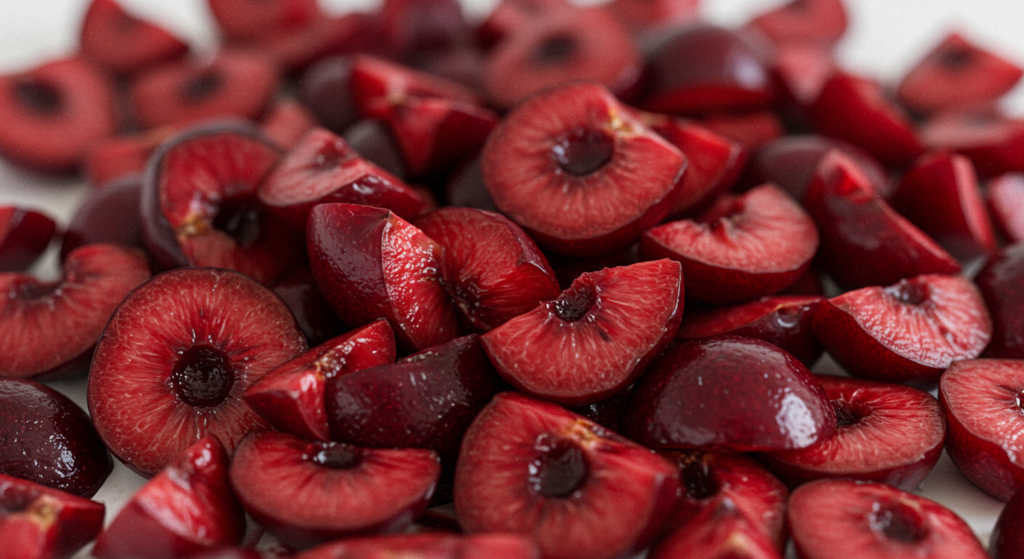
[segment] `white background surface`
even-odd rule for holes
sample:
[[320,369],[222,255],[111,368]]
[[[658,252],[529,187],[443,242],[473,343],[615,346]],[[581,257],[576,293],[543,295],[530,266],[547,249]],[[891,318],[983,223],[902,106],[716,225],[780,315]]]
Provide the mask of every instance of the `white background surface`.
[[[851,26],[840,48],[840,62],[849,69],[878,76],[891,84],[951,29],[962,30],[971,40],[1024,64],[1024,2],[1017,0],[847,0]],[[79,24],[88,0],[0,0],[0,72],[15,71],[72,52],[76,47]],[[0,204],[15,203],[44,209],[65,223],[83,193],[84,187],[78,180],[49,178],[28,174],[0,161]],[[987,539],[1002,504],[986,495],[965,480],[944,456],[931,476],[922,484],[920,493],[944,503],[963,516],[985,543]],[[211,48],[216,42],[205,0],[121,0],[122,4],[142,16],[161,23],[201,48]],[[742,24],[753,14],[781,3],[776,0],[704,0],[703,10],[708,19],[725,24]],[[120,464],[96,498],[108,504],[108,522],[127,498],[144,482]],[[376,6],[374,0],[322,0],[329,11],[339,12]],[[1024,90],[1017,88],[1008,99],[1007,108],[1015,114],[1024,114]],[[486,12],[496,0],[468,0],[467,13],[473,18]],[[83,382],[56,385],[85,407]],[[47,276],[55,273],[52,256],[40,271]]]

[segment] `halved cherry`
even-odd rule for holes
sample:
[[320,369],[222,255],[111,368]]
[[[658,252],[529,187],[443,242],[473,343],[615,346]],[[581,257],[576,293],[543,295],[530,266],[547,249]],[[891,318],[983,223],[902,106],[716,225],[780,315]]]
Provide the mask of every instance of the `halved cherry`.
[[298,553],[295,559],[382,559],[386,557],[405,557],[477,559],[541,559],[540,551],[531,537],[504,533],[492,533],[461,535],[433,532],[398,534],[346,538]]
[[188,44],[154,23],[139,18],[128,12],[115,0],[92,0],[85,14],[81,27],[81,51],[101,65],[119,74],[129,74],[149,66],[180,57],[188,51]]

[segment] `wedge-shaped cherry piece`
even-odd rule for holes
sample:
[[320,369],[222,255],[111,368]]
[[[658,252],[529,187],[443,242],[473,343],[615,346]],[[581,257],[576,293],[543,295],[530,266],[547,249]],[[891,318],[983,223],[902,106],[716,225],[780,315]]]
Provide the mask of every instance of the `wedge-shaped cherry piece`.
[[114,87],[110,79],[91,63],[81,58],[67,58],[49,62],[23,72],[0,75],[0,120],[5,124],[0,129],[0,153],[9,160],[43,172],[62,173],[73,171],[94,142],[114,133],[117,127]]
[[512,392],[499,393],[477,417],[463,439],[455,479],[455,507],[460,523],[467,532],[507,532],[534,536],[545,558],[588,557],[598,559],[628,556],[645,547],[675,503],[679,483],[676,467],[660,456],[554,404]]
[[695,21],[699,19],[700,5],[699,0],[612,0],[605,7],[641,41],[646,37],[652,36],[656,37],[659,32],[674,28]]
[[0,541],[5,542],[2,554],[6,557],[24,559],[66,559],[95,538],[102,529],[106,507],[101,503],[12,476],[0,473],[0,527]]
[[[686,342],[669,350],[651,366],[634,388],[627,408],[623,431],[634,440],[651,447],[687,449],[712,445],[744,451],[804,448],[825,440],[836,432],[836,415],[822,386],[806,367],[786,352],[766,342],[735,336],[720,337]],[[738,400],[747,403],[741,408],[735,405]]]
[[204,64],[188,60],[157,66],[138,76],[131,84],[129,94],[134,113],[142,127],[155,127],[168,124],[183,125],[214,118],[235,117],[258,119],[269,105],[277,86],[278,74],[276,67],[263,53],[254,50],[230,49],[219,52],[215,58]]
[[786,133],[785,126],[782,120],[773,110],[766,109],[738,112],[722,112],[699,118],[698,122],[713,132],[733,141],[749,151],[754,151],[769,143],[782,138]]
[[483,107],[478,95],[461,84],[370,56],[359,56],[352,60],[351,79],[352,97],[359,114],[364,118],[379,119],[387,125],[400,149],[405,167],[410,176],[421,177],[447,172],[478,152],[498,120],[498,115]]
[[699,309],[685,313],[677,335],[677,340],[693,340],[728,334],[758,339],[771,343],[788,352],[810,368],[821,356],[823,348],[813,333],[812,322],[814,314],[824,297],[813,295],[780,295],[771,297],[765,297],[746,303],[730,306]]
[[868,559],[908,559],[926,557],[937,559],[984,559],[989,557],[968,524],[953,512],[938,503],[884,484],[837,480],[820,480],[801,486],[792,493],[787,514],[791,533],[798,556],[805,559],[822,559],[835,557],[837,550],[843,550],[844,556]]
[[252,432],[240,444],[233,456],[230,471],[230,481],[242,505],[258,523],[269,530],[282,543],[292,549],[304,548],[352,535],[400,531],[421,513],[433,492],[440,474],[440,466],[435,451],[424,449],[371,449],[333,442],[313,442],[284,433]]
[[767,183],[739,196],[723,196],[705,213],[697,218],[670,222],[648,230],[639,244],[641,259],[669,258],[681,262],[686,283],[686,296],[694,300],[720,304],[745,301],[776,293],[787,287],[806,271],[818,248],[819,239],[816,224],[799,204],[778,187]]
[[62,259],[66,259],[72,250],[85,245],[102,243],[115,244],[143,249],[140,208],[141,189],[143,181],[141,175],[135,174],[116,179],[102,188],[89,190],[74,212],[61,238],[60,253]]
[[260,122],[260,128],[263,135],[286,150],[292,150],[304,136],[318,126],[316,116],[300,102],[294,98],[283,98],[274,102]]
[[780,89],[780,95],[784,100],[786,105],[804,109],[818,98],[824,85],[837,70],[838,66],[833,48],[817,43],[788,42],[776,45],[772,73]]
[[233,124],[199,128],[169,140],[153,157],[146,174],[140,202],[144,242],[148,251],[163,268],[173,268],[189,265],[219,267],[239,271],[265,284],[272,284],[303,259],[302,236],[269,213],[258,201],[257,189],[278,162],[280,155],[279,148],[260,136],[255,128]]
[[992,322],[981,294],[971,281],[959,275],[940,275],[928,274],[903,280],[888,286],[873,286],[850,291],[827,300],[820,305],[813,318],[813,331],[834,360],[852,375],[872,379],[897,382],[915,381],[933,382],[955,361],[977,357],[991,340]]
[[958,152],[970,158],[980,177],[989,178],[1024,168],[1024,119],[1008,117],[997,111],[996,110],[953,111],[938,114],[921,125],[920,132],[922,140],[931,151],[946,150]]
[[961,155],[944,152],[921,157],[902,177],[890,200],[892,207],[928,234],[955,257],[965,260],[990,254],[996,249],[995,233],[980,191],[976,174],[969,159]]
[[404,219],[411,219],[420,213],[426,202],[401,180],[362,157],[340,137],[325,129],[317,128],[306,134],[267,177],[259,190],[259,200],[298,230],[305,231],[309,211],[319,203],[346,203],[373,206],[389,209]]
[[62,277],[53,281],[41,281],[31,276],[19,273],[0,273],[0,325],[0,356],[0,376],[14,377],[67,376],[87,370],[91,352],[114,309],[131,290],[148,279],[150,275],[148,263],[139,251],[111,245],[98,244],[80,248],[70,253],[64,261]]
[[459,330],[457,310],[440,281],[440,246],[417,228],[386,209],[350,204],[334,203],[315,206],[308,217],[307,244],[312,271],[319,287],[333,310],[351,328],[383,317],[392,324],[401,353],[429,348],[457,337]]
[[242,393],[260,376],[307,350],[306,343],[287,307],[270,290],[237,272],[208,268],[188,268],[161,273],[131,293],[113,314],[93,357],[88,386],[89,411],[97,429],[112,453],[130,468],[143,475],[153,475],[201,437],[215,434],[230,452],[251,428],[267,426],[242,400]]
[[99,490],[113,468],[113,462],[86,413],[66,396],[47,386],[27,379],[0,378],[0,440],[7,442],[0,449],[0,474],[14,476],[83,497],[91,497]]
[[[670,556],[665,549],[685,549],[684,541],[699,542],[712,548],[721,545],[728,548],[728,533],[738,533],[740,541],[749,541],[756,550],[764,543],[778,555],[786,542],[785,511],[788,491],[783,483],[752,458],[728,449],[665,452],[665,455],[674,460],[679,470],[682,493],[673,515],[666,522],[666,541],[658,546],[658,555]],[[723,531],[708,529],[708,525],[717,522],[729,524]],[[681,535],[680,532],[696,532],[695,537]],[[692,558],[705,555],[691,554]]]
[[1012,244],[1024,241],[1024,174],[1018,173],[1007,173],[992,180],[988,185],[986,201],[993,222],[1000,234]]
[[115,0],[92,0],[82,21],[80,47],[83,53],[104,67],[118,74],[129,74],[149,66],[180,57],[188,51],[188,45],[160,26],[130,14]]
[[1018,243],[1008,247],[988,261],[975,277],[975,281],[984,299],[992,319],[993,328],[991,341],[985,350],[985,356],[990,357],[1024,359],[1024,292],[1020,287],[1024,278],[1024,243]]
[[963,474],[990,495],[1004,501],[1008,500],[1024,486],[1024,453],[1018,441],[1024,432],[1024,425],[1019,398],[1024,385],[1024,359],[974,359],[954,362],[940,378],[938,396],[948,423],[947,453]]
[[518,534],[491,533],[464,535],[428,532],[424,533],[401,534],[348,538],[320,546],[297,554],[295,559],[382,559],[386,557],[401,557],[431,559],[541,559],[541,554],[532,538]]
[[932,239],[899,214],[874,191],[869,180],[855,163],[840,153],[832,151],[821,159],[805,195],[804,206],[819,227],[820,245],[818,262],[840,286],[850,289],[867,286],[892,284],[902,279],[924,274],[952,274],[960,272],[960,266],[954,258]]
[[320,291],[308,265],[295,269],[272,287],[273,291],[282,299],[292,312],[300,329],[306,337],[310,347],[319,345],[345,332],[346,328],[332,311]]
[[608,398],[632,383],[664,349],[676,334],[684,305],[682,268],[677,262],[663,259],[583,274],[567,289],[555,298],[481,336],[482,343],[497,371],[511,384],[528,393],[570,406],[584,405]]
[[468,30],[468,25],[463,14],[462,4],[456,0],[384,0],[380,7],[379,16],[384,37],[397,58],[410,59],[423,52],[442,51],[458,42],[458,38]]
[[675,146],[687,157],[689,164],[680,184],[674,206],[667,217],[677,218],[687,214],[699,213],[733,185],[747,161],[747,153],[740,144],[713,132],[693,121],[652,113],[642,112],[639,116],[651,128]]
[[1005,505],[998,517],[990,538],[989,551],[993,559],[1010,559],[1024,555],[1024,517],[1024,491],[1018,491]]
[[560,291],[555,275],[544,255],[530,237],[516,224],[500,214],[476,209],[451,207],[437,210],[415,221],[416,226],[441,245],[441,280],[467,321],[475,328],[485,332],[497,327],[509,320],[534,309],[540,302],[556,298]]
[[177,455],[133,496],[97,540],[91,554],[98,559],[116,559],[126,557],[137,557],[151,559],[173,559],[189,557],[196,552],[241,543],[245,530],[244,512],[234,496],[229,481],[229,456],[216,436],[205,436],[187,447]]
[[0,206],[0,272],[21,272],[29,268],[44,252],[57,233],[57,226],[53,218],[42,212],[13,205]]
[[940,457],[945,439],[945,420],[936,399],[923,390],[897,384],[825,375],[818,375],[818,379],[825,389],[837,415],[838,429],[835,436],[806,449],[773,452],[761,455],[761,461],[791,486],[825,477],[881,482],[912,492],[933,468]]
[[384,54],[390,46],[381,41],[382,22],[375,14],[351,11],[337,15],[319,14],[307,24],[262,36],[254,42],[253,46],[265,52],[276,64],[289,73],[300,73],[322,58],[338,55],[348,55],[360,52]]
[[980,105],[996,100],[1013,88],[1024,74],[1024,70],[1017,64],[979,47],[959,33],[953,32],[947,36],[921,60],[903,77],[896,90],[897,99],[910,110],[921,113],[926,113]]
[[378,319],[365,326],[327,341],[292,359],[269,372],[247,388],[243,395],[245,402],[269,423],[279,430],[308,439],[330,441],[329,426],[325,404],[325,385],[331,378],[371,367],[392,363],[396,360],[395,335],[385,319]]
[[502,383],[489,364],[476,335],[469,335],[407,357],[394,364],[378,366],[335,377],[326,383],[326,404],[332,439],[366,447],[405,447],[435,449],[447,469],[453,465],[462,436],[475,416],[501,388]]
[[537,92],[559,84],[575,81],[587,81],[601,85],[617,96],[628,98],[639,82],[643,67],[641,55],[629,31],[606,9],[595,7],[576,7],[552,10],[544,17],[533,20],[530,25],[514,29],[487,55],[482,77],[484,91],[490,102],[501,108],[510,108]]
[[711,558],[747,559],[781,559],[782,555],[778,547],[771,540],[755,527],[753,522],[738,513],[734,503],[729,500],[722,500],[711,506],[682,526],[674,530],[663,540],[651,548],[648,556],[652,559],[688,559]]
[[763,45],[755,44],[750,38],[737,31],[705,23],[680,27],[669,37],[660,42],[660,46],[649,56],[648,71],[650,75],[645,95],[639,105],[649,111],[675,114],[707,114],[715,112],[740,111],[770,107],[773,99],[771,76],[765,60]]
[[358,114],[353,101],[351,88],[352,58],[344,55],[338,55],[323,58],[309,67],[300,77],[297,84],[299,98],[317,118],[323,126],[339,134],[358,120]]
[[268,2],[263,0],[207,0],[207,3],[220,31],[229,38],[241,40],[255,40],[267,36],[306,26],[320,14],[317,0],[276,0]]
[[796,199],[802,201],[822,158],[831,150],[838,150],[848,157],[851,163],[857,166],[876,192],[884,198],[888,198],[892,188],[888,174],[874,158],[859,148],[843,141],[816,135],[788,135],[770,143],[757,150],[750,158],[742,184],[753,186],[771,182],[784,190]]
[[847,15],[842,0],[794,0],[755,17],[749,24],[762,32],[776,44],[797,43],[814,43],[827,46],[834,45],[845,33],[847,26]]
[[508,35],[518,29],[527,27],[537,22],[546,19],[550,12],[573,7],[565,0],[500,0],[478,25],[474,31],[474,40],[486,51],[490,51]]
[[481,161],[484,182],[497,208],[529,232],[542,247],[574,257],[593,256],[625,248],[637,240],[643,231],[661,221],[675,204],[674,190],[687,164],[685,156],[676,148],[641,122],[607,90],[595,84],[584,83],[560,86],[535,95],[512,111],[494,131],[484,148]]
[[886,166],[899,167],[907,165],[924,152],[924,148],[912,124],[899,106],[887,99],[884,95],[879,84],[868,79],[839,72],[834,75],[824,84],[818,97],[808,108],[808,116],[815,131],[820,134],[844,140],[865,150]]

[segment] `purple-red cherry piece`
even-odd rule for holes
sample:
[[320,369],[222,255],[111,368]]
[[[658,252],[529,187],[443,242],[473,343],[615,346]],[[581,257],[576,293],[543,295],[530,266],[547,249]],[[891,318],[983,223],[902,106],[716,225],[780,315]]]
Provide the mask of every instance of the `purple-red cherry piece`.
[[88,406],[99,433],[113,454],[133,470],[143,475],[152,475],[174,460],[182,451],[207,434],[216,435],[230,453],[249,430],[267,425],[241,398],[247,387],[262,375],[307,350],[306,341],[285,304],[268,289],[235,271],[207,268],[186,268],[159,274],[126,297],[111,318],[96,349],[88,382]]
[[143,180],[141,175],[133,174],[115,180],[101,188],[90,189],[72,215],[62,237],[60,252],[62,260],[66,260],[71,251],[81,246],[100,243],[115,244],[143,249],[141,216],[140,209],[141,191]]
[[503,533],[487,533],[466,535],[437,532],[411,533],[345,538],[297,554],[295,559],[379,559],[399,557],[439,559],[541,559],[541,554],[533,538],[528,536]]
[[628,98],[639,83],[643,68],[641,55],[629,31],[608,11],[600,7],[569,7],[548,11],[545,17],[532,20],[530,24],[512,29],[485,58],[482,80],[486,96],[493,105],[506,109],[515,105],[537,92],[567,82],[584,81],[600,84],[619,97]]
[[659,455],[554,404],[510,391],[497,395],[475,419],[462,442],[455,478],[455,509],[461,525],[468,533],[505,532],[534,536],[545,559],[567,559],[577,557],[608,559],[626,556],[644,549],[676,501],[679,480],[675,466]]
[[310,131],[285,155],[259,188],[258,200],[298,230],[305,231],[308,215],[313,206],[322,203],[346,203],[373,206],[389,209],[404,219],[410,220],[421,212],[425,206],[425,201],[400,179],[362,157],[340,137],[322,127]]
[[482,343],[497,371],[514,386],[528,393],[569,406],[585,405],[608,398],[632,383],[664,349],[676,334],[684,305],[683,269],[677,262],[663,259],[585,273],[555,298],[481,336]]
[[47,386],[27,379],[0,378],[0,441],[5,442],[0,449],[0,474],[9,475],[84,497],[90,497],[96,493],[113,468],[113,463],[103,443],[85,412],[66,396]]
[[313,440],[330,440],[329,426],[325,403],[325,385],[331,378],[371,367],[392,363],[396,360],[395,335],[385,319],[378,319],[365,326],[327,341],[275,368],[249,386],[243,394],[244,401],[274,427],[284,432]]
[[61,173],[73,171],[94,142],[115,133],[117,126],[114,87],[109,77],[83,58],[67,58],[49,62],[26,71],[0,76],[0,119],[4,124],[0,129],[0,154],[12,161],[40,171]]
[[804,206],[819,227],[820,243],[818,262],[840,286],[848,289],[892,284],[902,279],[924,274],[953,274],[961,272],[959,263],[935,241],[899,214],[875,192],[869,179],[851,158],[833,150],[821,159],[805,195]]
[[184,125],[215,118],[238,117],[254,120],[259,118],[270,104],[278,83],[278,70],[271,60],[259,50],[228,49],[218,53],[216,57],[205,63],[188,60],[173,62],[154,67],[141,74],[131,82],[129,94],[132,107],[140,125],[147,128],[165,125]]
[[1024,359],[1024,292],[1021,288],[1024,277],[1024,243],[1017,243],[1006,248],[986,262],[975,278],[976,283],[989,310],[993,325],[992,338],[985,350],[985,357],[1009,358]]
[[826,559],[836,557],[837,550],[844,550],[844,556],[868,559],[911,559],[925,557],[937,559],[988,559],[987,554],[968,524],[950,510],[938,503],[884,484],[859,482],[847,480],[820,480],[798,487],[791,496],[787,513],[790,530],[798,556],[803,559]]
[[405,448],[383,449],[364,448],[336,442],[310,441],[289,434],[270,432],[251,432],[241,443],[233,455],[230,470],[230,483],[246,511],[282,543],[293,550],[308,547],[348,536],[401,531],[423,511],[433,492],[440,474],[440,464],[433,450]]
[[805,366],[783,350],[763,341],[733,336],[720,337],[686,342],[669,350],[652,365],[634,388],[626,411],[623,432],[634,440],[651,447],[686,449],[713,445],[742,451],[796,449],[819,443],[834,435],[836,428],[836,415],[821,384]]
[[82,53],[109,70],[119,74],[129,74],[152,65],[180,57],[188,51],[188,44],[158,25],[139,18],[126,11],[116,0],[92,0],[84,16],[81,27],[80,45]]
[[685,312],[676,340],[688,340],[706,338],[726,334],[755,338],[771,343],[793,355],[808,367],[812,367],[822,355],[823,348],[812,330],[813,315],[825,297],[814,295],[779,295],[732,306],[720,306]]
[[246,529],[244,511],[235,498],[228,479],[230,459],[224,447],[215,436],[208,435],[187,446],[138,491],[131,498],[97,540],[91,553],[98,559],[120,559],[126,557],[143,557],[149,559],[185,559],[200,551],[240,544]]
[[0,521],[0,541],[4,542],[3,556],[13,559],[66,559],[94,539],[102,531],[105,512],[104,504],[29,481],[0,473]]
[[1024,517],[1024,491],[1018,491],[1006,504],[999,515],[990,537],[989,552],[993,559],[1013,559],[1024,555]]
[[351,204],[333,203],[316,205],[310,213],[307,230],[307,245],[311,267],[317,283],[332,309],[349,327],[356,327],[381,317],[387,318],[394,330],[401,352],[406,353],[435,346],[457,337],[459,333],[458,311],[440,281],[440,246],[417,228],[387,209]]
[[295,317],[297,323],[309,342],[311,348],[345,332],[346,328],[332,311],[320,291],[308,266],[303,266],[295,269],[271,288],[287,305]]
[[752,41],[750,37],[734,30],[705,23],[698,23],[681,27],[661,42],[656,51],[649,56],[646,94],[640,103],[641,108],[655,112],[674,114],[703,114],[769,108],[773,99],[773,86],[763,46]]
[[981,294],[970,280],[959,275],[921,275],[886,286],[871,286],[844,293],[821,303],[813,318],[813,331],[834,360],[852,375],[872,379],[897,382],[915,381],[934,382],[954,361],[978,357],[992,337],[992,322]]
[[1024,452],[1018,441],[1024,434],[1024,420],[1022,416],[1021,395],[1024,390],[1024,359],[972,359],[954,362],[942,376],[939,382],[939,400],[948,423],[947,453],[963,474],[987,493],[1005,502],[1024,487]]
[[940,457],[945,439],[945,419],[936,399],[922,390],[897,384],[819,374],[818,379],[825,389],[837,415],[838,429],[835,436],[817,445],[803,449],[765,453],[759,458],[774,472],[791,486],[825,477],[881,482],[912,492],[931,471]]
[[43,281],[22,273],[4,273],[0,274],[0,340],[0,376],[14,377],[69,376],[86,370],[92,350],[115,308],[130,291],[150,277],[149,265],[140,251],[112,245],[97,244],[79,248],[69,254],[64,262],[61,278],[51,281]]
[[513,110],[493,132],[484,148],[481,161],[484,183],[497,208],[525,229],[544,248],[575,257],[599,255],[627,247],[638,239],[643,231],[660,222],[674,206],[676,186],[687,165],[686,156],[640,121],[605,88],[592,83],[578,83],[558,87],[536,94]]
[[953,32],[948,35],[908,72],[899,83],[896,90],[897,99],[910,110],[925,113],[982,105],[996,100],[1013,88],[1024,74],[1024,70],[1017,64],[979,47],[959,33]]
[[0,206],[0,272],[19,272],[24,271],[34,264],[46,249],[57,233],[57,225],[51,217],[39,211],[12,205]]
[[674,221],[652,228],[645,233],[640,244],[641,259],[669,258],[681,262],[686,283],[686,298],[717,304],[741,302],[776,293],[787,287],[807,270],[818,248],[819,240],[817,226],[798,202],[774,185],[765,184],[738,196],[723,196],[705,213],[694,219]]
[[174,268],[188,265],[226,268],[241,272],[265,284],[272,284],[304,259],[301,233],[295,232],[265,209],[258,200],[258,188],[279,161],[281,153],[278,147],[262,137],[256,129],[238,124],[198,128],[168,141],[151,159],[145,175],[140,202],[144,241],[149,252],[163,268]]
[[532,310],[543,301],[554,299],[560,291],[554,272],[543,254],[531,238],[516,224],[500,214],[471,208],[440,208],[416,220],[415,225],[441,245],[441,280],[467,321],[475,328],[485,332],[497,327],[509,320]]

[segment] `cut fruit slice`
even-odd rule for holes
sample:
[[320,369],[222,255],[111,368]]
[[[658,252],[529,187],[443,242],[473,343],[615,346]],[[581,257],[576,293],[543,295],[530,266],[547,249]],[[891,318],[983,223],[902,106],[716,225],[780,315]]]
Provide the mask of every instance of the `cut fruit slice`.
[[806,559],[834,558],[838,549],[844,550],[844,556],[868,559],[909,559],[925,557],[937,559],[986,559],[988,555],[967,523],[951,511],[938,503],[883,484],[836,480],[821,480],[805,484],[792,493],[787,514],[792,537],[799,557]]
[[680,264],[664,259],[583,274],[557,297],[481,336],[481,340],[489,358],[501,375],[520,390],[569,406],[585,405],[608,398],[632,383],[664,349],[676,334],[683,309],[683,283]]
[[845,293],[823,302],[815,313],[812,328],[830,355],[851,375],[872,379],[895,382],[917,381],[934,382],[955,361],[977,357],[988,344],[992,334],[992,322],[981,295],[971,281],[959,275],[921,275],[884,287],[867,287]]
[[1024,359],[1024,290],[1020,289],[1024,282],[1024,243],[1018,243],[1008,247],[988,261],[975,277],[975,281],[984,299],[992,319],[993,326],[992,339],[985,350],[985,357],[1009,358]]
[[787,287],[806,271],[818,248],[818,231],[812,219],[789,195],[774,185],[767,184],[755,188],[740,196],[723,196],[707,212],[696,219],[675,221],[647,230],[640,244],[640,257],[645,260],[668,258],[681,262],[686,283],[686,297],[694,300],[718,304],[745,301],[776,293]]
[[[687,342],[674,347],[657,360],[634,387],[625,415],[623,432],[635,441],[656,448],[692,449],[711,445],[740,451],[773,450],[804,448],[828,439],[836,432],[836,415],[822,386],[806,367],[789,354],[766,342],[735,336],[721,336],[714,338]],[[745,407],[736,406],[735,402],[745,402]]]
[[130,14],[115,0],[92,0],[82,21],[80,43],[82,53],[113,72],[121,74],[129,74],[149,66],[183,56],[188,50],[188,44],[161,27]]
[[60,253],[63,262],[74,249],[85,245],[104,243],[144,249],[141,230],[140,204],[142,181],[141,175],[135,174],[116,179],[102,188],[94,188],[89,190],[74,212],[61,238]]
[[936,399],[924,391],[901,385],[841,377],[818,375],[818,379],[826,390],[837,415],[838,429],[835,436],[817,445],[805,449],[767,453],[760,456],[761,461],[791,486],[825,477],[881,482],[912,492],[934,467],[941,454],[946,433],[944,416]]
[[513,318],[531,311],[543,301],[554,299],[560,292],[555,274],[544,255],[530,237],[516,224],[500,214],[469,208],[448,207],[437,210],[415,221],[415,225],[441,245],[441,280],[462,314],[473,327],[485,332],[493,329]]
[[485,534],[459,535],[433,532],[349,538],[327,544],[298,554],[294,559],[383,559],[387,558],[430,559],[541,559],[541,554],[531,537],[509,534]]
[[1024,451],[1019,442],[1024,434],[1024,419],[1021,406],[1021,394],[1024,389],[1024,360],[1008,359],[974,359],[954,362],[942,376],[939,383],[939,400],[948,423],[947,453],[964,475],[993,497],[1006,501],[1024,487]]
[[422,512],[435,488],[440,471],[436,452],[424,449],[369,449],[333,442],[312,442],[285,433],[253,432],[244,439],[234,453],[230,469],[230,481],[242,505],[256,521],[288,548],[299,549],[354,535],[393,532],[403,529]]
[[795,0],[757,16],[749,24],[758,29],[777,44],[798,43],[813,43],[824,46],[832,46],[844,35],[848,24],[846,11],[841,0]]
[[0,376],[16,377],[67,376],[88,370],[88,361],[104,327],[118,305],[130,291],[150,277],[149,264],[139,251],[113,245],[97,244],[79,248],[68,255],[64,262],[62,277],[56,281],[44,282],[20,273],[0,273],[0,325],[0,356]]
[[439,345],[459,335],[458,311],[440,281],[440,246],[417,228],[386,209],[350,204],[317,204],[310,213],[307,230],[307,245],[311,267],[318,286],[337,316],[352,328],[382,317],[386,318],[394,330],[400,351],[406,353]]
[[98,559],[120,559],[126,557],[144,557],[150,559],[181,559],[197,552],[241,543],[245,530],[245,516],[232,491],[228,478],[229,456],[216,437],[207,435],[186,448],[132,497],[98,539],[91,553]]
[[21,559],[66,559],[95,538],[102,531],[105,512],[104,504],[0,473],[0,510],[4,511],[0,518],[0,541],[4,542],[3,554],[7,557]]
[[108,323],[94,355],[88,386],[89,411],[99,433],[114,455],[134,471],[147,476],[156,473],[197,440],[209,434],[218,436],[230,453],[249,430],[267,425],[242,400],[243,391],[262,375],[307,350],[306,343],[286,305],[270,291],[246,276],[227,270],[204,268],[186,268],[159,274],[126,297]]
[[334,338],[294,358],[269,372],[248,387],[243,395],[244,401],[269,423],[279,430],[311,440],[330,440],[329,426],[325,403],[325,385],[331,378],[379,365],[394,363],[396,354],[394,334],[386,320],[378,319],[361,328]]
[[663,219],[675,204],[674,191],[687,165],[685,155],[641,122],[607,90],[595,84],[584,83],[560,86],[535,95],[512,111],[492,133],[481,156],[482,176],[496,207],[529,232],[542,247],[573,257],[593,256],[625,248],[637,240],[643,232]]
[[1009,173],[997,177],[989,183],[987,193],[987,207],[999,232],[1012,244],[1024,241],[1024,173]]
[[11,205],[0,206],[0,272],[22,272],[29,268],[44,252],[57,233],[57,225],[51,217],[42,212]]
[[228,37],[244,41],[258,39],[309,25],[320,13],[317,0],[278,0],[270,2],[262,0],[206,0],[219,29]]
[[676,468],[662,457],[556,405],[508,391],[495,397],[478,415],[463,439],[455,479],[455,509],[460,522],[467,532],[506,532],[534,536],[545,559],[566,559],[580,557],[606,559],[627,556],[644,548],[673,507],[679,485]]

